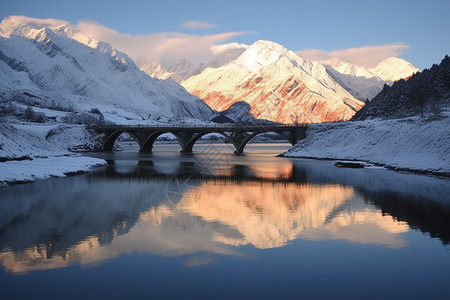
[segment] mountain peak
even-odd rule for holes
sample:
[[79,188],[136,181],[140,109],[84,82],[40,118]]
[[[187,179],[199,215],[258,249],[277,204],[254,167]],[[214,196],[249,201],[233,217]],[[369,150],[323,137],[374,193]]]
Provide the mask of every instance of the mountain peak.
[[244,52],[237,60],[238,63],[244,66],[248,69],[253,73],[258,71],[261,68],[270,65],[274,63],[282,57],[286,57],[290,60],[295,60],[293,55],[297,56],[293,52],[287,49],[281,45],[271,41],[263,40],[259,40],[254,43],[245,50]]
[[395,81],[405,78],[409,77],[415,73],[420,72],[420,70],[410,63],[400,58],[395,57],[391,57],[386,59],[381,62],[375,67],[368,70],[384,80]]

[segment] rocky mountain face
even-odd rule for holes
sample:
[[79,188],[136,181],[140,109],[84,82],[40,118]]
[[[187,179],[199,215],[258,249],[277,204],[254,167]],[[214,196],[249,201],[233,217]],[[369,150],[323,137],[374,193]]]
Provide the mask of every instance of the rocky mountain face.
[[278,44],[268,41],[258,41],[249,47],[235,60],[224,66],[217,68],[207,68],[201,74],[194,76],[183,82],[183,86],[194,95],[202,99],[213,109],[223,112],[237,102],[242,101],[250,105],[250,112],[255,118],[285,123],[304,122],[328,122],[346,120],[350,119],[364,104],[353,96],[333,79],[323,65],[316,62],[312,63],[305,60]]
[[3,99],[17,100],[25,104],[53,109],[71,109],[75,111],[87,111],[96,108],[112,119],[121,117],[122,121],[135,120],[154,122],[193,120],[210,120],[214,115],[211,109],[201,100],[191,95],[180,85],[172,80],[160,80],[152,78],[140,70],[131,59],[108,44],[92,39],[66,24],[53,28],[35,28],[20,24],[9,34],[2,32],[0,23],[0,94]]
[[446,56],[439,65],[433,65],[430,69],[426,69],[419,73],[415,74],[407,80],[402,79],[392,84],[392,86],[385,85],[380,93],[374,99],[355,114],[352,120],[363,120],[369,118],[396,118],[407,117],[428,112],[439,112],[443,106],[450,107],[450,58]]

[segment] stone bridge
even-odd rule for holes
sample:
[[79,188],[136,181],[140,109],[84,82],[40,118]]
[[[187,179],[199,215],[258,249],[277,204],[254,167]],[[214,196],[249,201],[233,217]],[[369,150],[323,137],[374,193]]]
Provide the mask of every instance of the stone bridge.
[[139,145],[141,152],[151,152],[155,141],[161,135],[167,133],[173,134],[177,139],[181,147],[181,152],[192,152],[193,146],[202,136],[212,133],[217,133],[223,135],[226,143],[232,143],[235,148],[235,154],[241,155],[245,147],[251,139],[260,134],[272,132],[277,134],[284,139],[294,145],[301,139],[306,138],[306,130],[309,124],[281,125],[236,125],[232,124],[226,125],[161,125],[157,126],[149,125],[92,125],[89,127],[104,135],[103,146],[103,151],[112,151],[115,142],[121,134],[126,133],[133,137]]

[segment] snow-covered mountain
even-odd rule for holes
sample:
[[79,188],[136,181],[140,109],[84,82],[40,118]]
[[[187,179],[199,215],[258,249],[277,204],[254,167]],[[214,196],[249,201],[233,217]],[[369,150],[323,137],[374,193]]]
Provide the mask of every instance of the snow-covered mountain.
[[376,67],[368,69],[369,71],[377,76],[383,80],[390,81],[396,81],[400,79],[408,78],[415,73],[419,72],[420,70],[410,63],[402,59],[394,57],[386,59],[379,63]]
[[33,101],[39,106],[49,107],[49,103],[57,107],[70,107],[77,111],[88,111],[96,107],[108,118],[128,123],[132,119],[146,122],[159,121],[179,121],[191,119],[200,120],[210,120],[213,116],[213,112],[204,102],[188,93],[185,89],[173,80],[160,80],[152,78],[140,70],[131,59],[108,44],[92,39],[67,24],[51,28],[35,28],[25,25],[16,26],[10,33],[1,32],[2,27],[0,23],[0,92],[5,99],[14,99],[26,97],[28,102]]
[[376,97],[362,109],[355,114],[353,120],[365,120],[368,118],[400,118],[413,116],[418,114],[423,115],[429,113],[435,115],[440,114],[442,110],[450,108],[450,57],[446,55],[439,65],[433,65],[430,69],[426,69],[419,73],[415,74],[407,80],[401,80],[397,81],[390,86],[386,85]]
[[152,62],[141,67],[141,70],[148,74],[149,76],[160,79],[166,79],[170,77],[177,82],[181,83],[191,77],[200,74],[205,68],[217,68],[227,64],[236,59],[248,48],[248,45],[235,43],[227,43],[229,44],[217,45],[211,48],[214,55],[213,59],[206,63],[194,63],[184,59],[165,60],[160,64]]
[[188,78],[196,75],[202,72],[206,67],[204,63],[196,64],[191,62],[186,59],[174,59],[176,60],[165,61],[160,64],[155,62],[151,62],[142,66],[141,69],[143,71],[148,75],[154,78],[159,79],[164,79],[171,78],[177,82],[180,83]]
[[159,64],[155,62],[151,62],[151,63],[145,65],[141,67],[141,70],[151,77],[164,80],[168,79],[170,77],[176,81],[180,80],[179,79],[179,76],[178,76],[172,72],[169,72],[166,70]]
[[235,60],[224,66],[217,68],[207,68],[201,74],[192,77],[182,83],[185,88],[193,94],[204,100],[211,108],[221,111],[225,110],[238,101],[247,102],[251,107],[250,111],[254,117],[267,120],[286,123],[299,122],[318,122],[348,120],[365,104],[356,99],[330,76],[324,66],[317,62],[311,63],[301,58],[293,52],[276,43],[269,41],[257,41],[247,49]]
[[391,57],[381,62],[374,68],[367,68],[340,61],[334,64],[326,65],[328,71],[332,77],[350,93],[356,98],[362,101],[371,100],[380,92],[385,84],[391,85],[394,81],[405,78],[407,78],[420,71],[410,63],[400,58]]
[[377,95],[385,83],[392,83],[389,81],[385,81],[372,73],[365,68],[348,63],[342,62],[334,66],[326,65],[327,70],[331,77],[356,98],[362,101],[370,100]]

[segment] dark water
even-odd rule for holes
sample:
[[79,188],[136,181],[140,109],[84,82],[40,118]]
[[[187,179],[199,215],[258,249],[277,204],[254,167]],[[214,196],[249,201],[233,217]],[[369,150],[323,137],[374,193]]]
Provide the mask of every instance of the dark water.
[[338,168],[328,161],[278,158],[274,156],[289,147],[281,144],[252,145],[246,148],[246,156],[236,157],[227,145],[195,145],[194,155],[179,155],[178,145],[156,145],[152,155],[141,155],[133,151],[98,155],[108,160],[110,164],[83,175],[9,187],[0,190],[0,299],[160,299],[164,298],[243,299],[265,298],[340,299],[450,299],[450,179],[395,172],[379,168],[353,169]]

